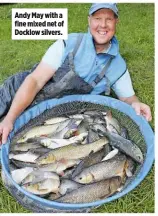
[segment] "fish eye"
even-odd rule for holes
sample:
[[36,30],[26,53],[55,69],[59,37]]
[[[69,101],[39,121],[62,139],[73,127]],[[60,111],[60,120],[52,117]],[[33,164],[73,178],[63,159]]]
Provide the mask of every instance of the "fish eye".
[[82,178],[83,177],[78,178],[81,180]]

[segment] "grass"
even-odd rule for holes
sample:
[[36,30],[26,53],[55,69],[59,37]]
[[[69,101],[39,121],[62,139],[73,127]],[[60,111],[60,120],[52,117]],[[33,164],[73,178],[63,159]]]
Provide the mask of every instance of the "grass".
[[[154,4],[138,4],[130,3],[126,4],[122,3],[118,5],[120,13],[120,22],[117,29],[117,37],[120,42],[120,51],[127,63],[131,76],[136,94],[143,102],[148,104],[151,107],[153,118],[151,125],[154,131]],[[90,4],[75,4],[75,10],[74,8],[74,4],[58,3],[54,4],[17,4],[1,5],[0,8],[0,84],[9,76],[19,71],[22,71],[31,68],[33,64],[39,61],[53,41],[26,41],[11,41],[11,8],[68,8],[68,19],[69,33],[74,32],[83,32],[87,31],[87,14]],[[153,167],[147,176],[139,186],[125,196],[108,204],[103,205],[97,209],[92,212],[127,213],[154,213],[154,202],[155,198],[154,191],[154,165]],[[3,186],[0,179],[0,213],[25,213],[30,211],[24,209],[21,205],[19,205]]]

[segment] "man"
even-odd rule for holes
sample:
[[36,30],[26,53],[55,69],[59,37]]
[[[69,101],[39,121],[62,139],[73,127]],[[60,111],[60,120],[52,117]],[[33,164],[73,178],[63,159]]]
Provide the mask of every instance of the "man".
[[[149,106],[139,101],[134,92],[131,82],[130,76],[125,62],[119,53],[118,42],[115,36],[116,26],[118,22],[118,10],[116,4],[108,3],[101,3],[99,4],[92,4],[91,8],[90,8],[88,17],[89,29],[88,33],[83,34],[79,40],[79,34],[75,33],[69,35],[68,40],[64,42],[59,40],[50,47],[35,70],[27,76],[15,95],[10,108],[6,116],[0,124],[1,143],[5,143],[7,139],[9,132],[13,129],[13,125],[17,117],[31,104],[38,93],[49,80],[53,78],[57,82],[52,85],[52,97],[64,96],[64,90],[81,93],[99,94],[104,93],[108,95],[110,87],[114,90],[119,99],[131,105],[135,110],[138,115],[143,115],[149,122],[152,118],[150,108]],[[69,80],[67,84],[65,84],[64,80]],[[75,75],[71,72],[75,69]],[[71,77],[70,80],[66,78]],[[72,80],[75,81],[73,84]]]

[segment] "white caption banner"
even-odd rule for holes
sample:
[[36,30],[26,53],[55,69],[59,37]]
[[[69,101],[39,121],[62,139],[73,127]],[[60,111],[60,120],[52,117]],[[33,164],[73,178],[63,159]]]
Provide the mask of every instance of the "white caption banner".
[[67,10],[66,8],[62,9],[56,8],[43,9],[30,8],[32,9],[24,8],[20,9],[14,8],[12,10],[12,39],[15,40],[50,40],[63,39],[67,39],[68,30],[67,29],[68,24],[67,23]]

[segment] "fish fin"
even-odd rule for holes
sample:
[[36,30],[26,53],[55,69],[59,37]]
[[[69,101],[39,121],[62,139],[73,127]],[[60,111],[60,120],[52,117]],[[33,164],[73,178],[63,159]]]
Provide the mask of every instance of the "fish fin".
[[94,151],[92,150],[87,157],[91,156],[92,154],[93,156]]
[[62,171],[59,173],[58,173],[61,177],[64,176],[64,172]]
[[126,169],[125,170],[127,177],[132,177],[133,175],[133,174],[128,168]]
[[106,198],[111,195],[110,190],[109,193],[108,193],[105,195],[98,198],[101,199],[101,200]]
[[121,186],[116,190],[119,192],[121,192],[123,190],[123,186]]
[[107,116],[111,118],[112,118],[112,114],[111,110],[108,110],[107,112]]

